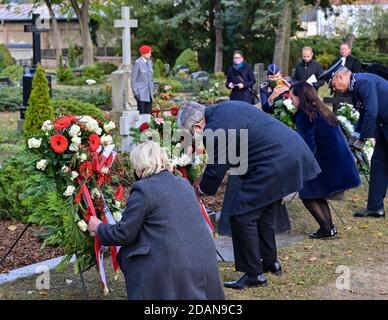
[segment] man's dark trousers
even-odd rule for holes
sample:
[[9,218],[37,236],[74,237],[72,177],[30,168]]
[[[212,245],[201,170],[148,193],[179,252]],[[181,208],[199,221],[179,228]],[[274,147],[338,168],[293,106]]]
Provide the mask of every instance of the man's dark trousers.
[[277,254],[274,227],[274,215],[277,211],[282,200],[277,201],[253,212],[232,216],[230,217],[234,252],[236,270],[242,272],[254,275],[263,274],[263,266],[270,266],[277,261]]

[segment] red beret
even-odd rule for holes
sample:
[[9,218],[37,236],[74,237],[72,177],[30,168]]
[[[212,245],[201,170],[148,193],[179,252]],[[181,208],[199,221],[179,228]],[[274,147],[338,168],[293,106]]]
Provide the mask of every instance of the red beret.
[[142,45],[139,49],[140,54],[147,54],[151,52],[152,50],[152,48],[150,46],[146,45]]

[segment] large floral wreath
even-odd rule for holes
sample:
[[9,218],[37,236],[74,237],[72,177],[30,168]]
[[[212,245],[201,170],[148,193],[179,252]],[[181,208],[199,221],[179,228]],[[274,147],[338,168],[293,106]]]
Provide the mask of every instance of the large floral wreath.
[[[103,269],[103,259],[106,248],[102,247],[97,238],[95,240],[87,231],[87,222],[93,214],[104,222],[113,224],[121,219],[122,199],[122,186],[118,185],[115,191],[110,181],[123,169],[122,162],[115,163],[116,154],[115,147],[111,133],[115,128],[115,124],[108,120],[104,124],[89,116],[63,116],[54,121],[48,120],[43,123],[41,134],[28,139],[28,149],[35,163],[35,170],[41,172],[40,178],[35,181],[37,196],[39,192],[39,184],[46,184],[42,181],[50,181],[51,190],[45,190],[49,193],[48,200],[43,206],[35,203],[35,208],[28,222],[40,224],[52,229],[51,234],[45,239],[45,244],[55,244],[61,246],[65,252],[65,258],[61,265],[66,265],[74,255],[77,259],[75,267],[85,268],[94,263],[96,257],[105,293],[107,290],[105,275]],[[117,247],[110,247],[115,271],[119,268],[116,262]]]

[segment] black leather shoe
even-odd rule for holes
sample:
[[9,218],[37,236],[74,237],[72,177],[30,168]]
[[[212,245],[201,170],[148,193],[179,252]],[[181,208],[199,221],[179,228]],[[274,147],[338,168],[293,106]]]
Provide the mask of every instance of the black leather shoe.
[[365,209],[360,211],[359,211],[354,214],[354,217],[374,217],[378,218],[385,217],[385,213],[384,209],[374,210]]
[[236,281],[229,282],[225,282],[224,285],[226,288],[239,289],[243,289],[251,287],[265,287],[269,284],[268,283],[267,279],[264,273],[260,274],[260,275],[252,277],[245,274],[239,279]]
[[334,238],[336,235],[334,229],[326,230],[321,228],[316,232],[309,235],[311,236],[308,236],[312,239],[327,239]]
[[263,272],[265,273],[270,272],[275,275],[278,276],[282,275],[283,273],[282,267],[279,261],[276,261],[276,262],[270,265],[263,265]]

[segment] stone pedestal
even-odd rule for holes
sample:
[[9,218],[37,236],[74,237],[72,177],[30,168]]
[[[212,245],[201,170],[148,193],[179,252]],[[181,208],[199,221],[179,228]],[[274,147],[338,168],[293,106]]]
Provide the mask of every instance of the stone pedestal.
[[122,138],[121,145],[121,152],[129,152],[133,149],[134,145],[132,141],[132,139],[130,135],[130,129],[136,127],[136,125],[139,120],[139,111],[134,108],[129,108],[129,110],[126,110],[122,112],[122,117],[121,115],[119,124],[120,130],[120,134]]
[[[127,91],[132,91],[129,86],[130,86],[130,79],[131,73],[129,68],[123,68],[116,71],[111,74],[112,78],[112,105],[111,118],[115,123],[119,123],[123,111],[125,111],[126,105],[130,104],[128,100],[129,92]],[[133,101],[133,107],[136,107],[136,101]]]
[[264,64],[262,63],[256,63],[254,66],[254,74],[256,78],[256,83],[255,85],[257,90],[259,90],[260,85],[263,81],[264,82],[266,75],[265,76]]

